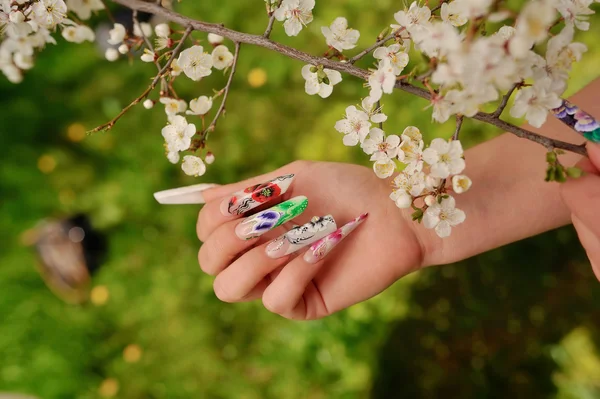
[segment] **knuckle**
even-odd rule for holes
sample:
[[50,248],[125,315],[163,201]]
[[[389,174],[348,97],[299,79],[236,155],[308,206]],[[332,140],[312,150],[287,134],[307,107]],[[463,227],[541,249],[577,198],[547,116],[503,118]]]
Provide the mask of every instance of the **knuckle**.
[[220,301],[228,303],[236,302],[237,298],[231,295],[228,291],[221,278],[216,277],[213,283],[213,290],[216,296]]
[[208,237],[208,230],[204,227],[206,224],[204,220],[205,218],[205,212],[203,212],[203,208],[199,213],[196,226],[196,230],[197,236],[200,241],[205,242]]
[[198,255],[198,259],[201,270],[207,274],[212,275],[216,275],[215,256],[219,253],[218,249],[218,245],[216,240],[208,240],[201,245]]
[[296,171],[303,170],[308,167],[315,162],[311,161],[305,160],[296,160],[291,163],[288,166],[290,169]]
[[286,310],[284,305],[276,296],[265,293],[262,299],[263,306],[269,311],[276,314],[281,315],[285,314]]

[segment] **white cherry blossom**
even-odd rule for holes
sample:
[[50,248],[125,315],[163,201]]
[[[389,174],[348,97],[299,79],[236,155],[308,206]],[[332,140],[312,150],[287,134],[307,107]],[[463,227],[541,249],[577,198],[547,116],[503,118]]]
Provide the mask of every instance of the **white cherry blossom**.
[[355,106],[350,106],[346,108],[346,118],[338,121],[335,125],[335,129],[339,132],[344,134],[343,143],[347,146],[354,146],[364,141],[370,130],[371,126],[369,119],[369,115],[365,112],[360,110]]
[[305,90],[307,94],[312,95],[318,94],[320,97],[325,98],[329,97],[333,91],[333,86],[341,82],[342,80],[342,76],[340,72],[325,68],[316,67],[308,64],[302,68],[302,75],[305,80]]
[[348,28],[348,22],[346,18],[342,17],[337,17],[329,27],[322,27],[321,30],[326,39],[326,42],[328,46],[332,47],[341,52],[345,50],[353,49],[355,47],[360,35],[359,31]]
[[66,18],[67,6],[63,0],[38,0],[32,4],[30,18],[39,25],[47,29],[53,29]]
[[117,45],[123,42],[124,39],[126,35],[126,31],[125,27],[121,24],[117,23],[115,23],[113,27],[109,32],[109,36],[108,43],[112,45]]
[[464,175],[456,175],[452,177],[452,187],[454,191],[458,194],[464,193],[465,192],[469,190],[472,185],[472,181],[471,180],[468,176]]
[[90,18],[93,11],[98,11],[104,9],[104,6],[101,0],[67,0],[66,3],[68,10],[73,12],[82,20],[86,20]]
[[389,159],[380,159],[375,162],[373,166],[374,171],[377,177],[384,179],[391,176],[396,168],[396,164],[393,160]]
[[162,23],[157,25],[156,25],[154,29],[156,36],[160,38],[168,38],[171,34],[171,29],[167,23]]
[[396,76],[394,72],[394,68],[388,58],[381,60],[378,69],[371,73],[368,79],[368,84],[370,88],[369,97],[374,101],[379,101],[384,93],[391,94],[396,82]]
[[379,128],[372,128],[369,133],[368,138],[365,139],[361,146],[365,153],[371,156],[371,161],[392,159],[398,156],[400,142],[400,138],[396,135],[390,135],[386,137],[384,131]]
[[402,27],[406,28],[408,32],[412,34],[429,24],[429,20],[431,17],[431,10],[426,6],[420,7],[416,1],[414,1],[407,10],[400,11],[394,14],[395,19],[399,25],[390,25],[396,31]]
[[424,165],[423,156],[424,140],[403,139],[400,145],[399,148],[398,158],[402,163],[406,164],[406,168],[404,170],[408,173],[413,173],[422,171]]
[[465,162],[463,158],[463,148],[459,140],[453,140],[449,142],[441,138],[434,138],[429,147],[423,151],[423,160],[430,165],[430,174],[434,177],[442,178],[443,179],[453,175],[461,173],[465,167]]
[[62,32],[62,36],[69,42],[80,43],[87,41],[93,42],[95,39],[95,34],[93,30],[87,26],[83,25],[79,25],[75,26],[69,26],[64,28]]
[[405,171],[401,171],[394,179],[392,185],[394,189],[390,195],[390,198],[395,202],[397,207],[403,209],[408,208],[412,205],[414,197],[416,197],[422,194],[425,188],[425,174],[422,172],[408,173]]
[[159,101],[165,105],[165,113],[169,116],[173,116],[183,112],[186,110],[187,106],[186,102],[183,100],[167,97],[161,97]]
[[440,237],[443,238],[450,236],[452,228],[464,222],[466,218],[465,212],[455,207],[455,201],[453,197],[449,196],[442,199],[440,204],[437,200],[430,206],[426,210],[423,217],[423,225],[429,229],[435,229],[436,234]]
[[382,111],[381,107],[377,107],[377,102],[375,102],[369,97],[365,97],[361,103],[361,107],[369,116],[371,122],[376,123],[382,123],[387,120],[387,116]]
[[234,57],[228,48],[224,45],[219,45],[213,49],[212,54],[212,59],[213,65],[216,69],[221,70],[225,69],[232,65]]
[[195,45],[181,52],[178,58],[178,67],[180,67],[187,77],[188,77],[194,81],[198,81],[204,77],[209,76],[212,72],[213,60],[211,54],[205,53],[203,47],[198,45]]
[[412,141],[417,143],[422,142],[423,138],[422,134],[418,128],[414,126],[410,126],[406,127],[401,135],[401,139],[404,141]]
[[148,62],[146,63],[154,62],[157,56],[155,53],[150,50],[146,48],[143,53],[141,57],[140,57],[143,62]]
[[449,23],[456,27],[462,26],[468,22],[468,17],[464,9],[458,1],[454,1],[449,3],[443,3],[441,7],[440,14],[444,22]]
[[373,54],[374,58],[381,60],[388,59],[393,68],[395,75],[400,75],[403,70],[409,62],[409,55],[405,52],[402,51],[402,44],[396,43],[386,47],[381,47],[375,50]]
[[201,96],[197,98],[190,101],[189,106],[190,110],[186,111],[186,114],[193,115],[204,115],[209,112],[212,107],[213,103],[212,98],[205,96]]
[[574,26],[578,29],[584,31],[589,30],[589,16],[595,13],[590,7],[594,0],[557,0],[556,7],[564,19],[567,25]]
[[537,81],[531,86],[520,89],[515,98],[514,104],[510,111],[510,115],[517,118],[522,117],[524,114],[526,119],[533,127],[541,127],[546,120],[547,116],[549,110],[559,107],[562,101],[555,92],[552,91],[552,80],[547,77]]
[[133,34],[138,37],[144,37],[144,36],[148,38],[152,36],[153,31],[152,27],[149,23],[145,22],[140,22],[142,23],[135,23],[133,27]]
[[185,151],[190,147],[192,138],[196,132],[196,128],[194,124],[189,124],[183,116],[177,115],[170,118],[170,123],[162,129],[161,133],[166,142],[167,146],[169,152],[180,151]]
[[186,175],[193,176],[202,176],[206,171],[206,166],[202,160],[202,159],[196,156],[188,155],[183,157],[182,169]]
[[583,53],[587,51],[587,46],[581,43],[576,43],[572,42],[574,33],[574,29],[572,25],[566,25],[560,33],[549,40],[547,46],[546,57],[544,58],[535,54],[535,63],[533,67],[533,77],[535,81],[548,77],[552,81],[551,90],[560,95],[566,90],[568,77],[573,63],[578,61],[582,58]]
[[279,8],[274,13],[275,18],[279,21],[285,21],[283,25],[286,33],[289,36],[297,36],[304,26],[313,21],[312,11],[315,5],[315,0],[283,0]]

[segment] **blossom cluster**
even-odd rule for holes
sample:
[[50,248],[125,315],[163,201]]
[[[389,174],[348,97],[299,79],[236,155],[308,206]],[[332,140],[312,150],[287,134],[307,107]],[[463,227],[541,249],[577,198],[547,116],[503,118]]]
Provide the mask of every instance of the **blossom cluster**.
[[[369,95],[360,106],[347,107],[345,118],[336,123],[335,129],[344,134],[343,143],[349,146],[359,145],[371,158],[376,176],[386,179],[399,170],[392,184],[394,190],[390,197],[399,208],[414,208],[413,218],[443,237],[450,235],[451,228],[465,221],[465,213],[455,207],[455,200],[448,192],[461,193],[471,188],[471,180],[462,173],[465,167],[462,145],[458,140],[434,139],[427,148],[417,127],[407,127],[401,135],[386,135],[381,125],[388,118],[381,111],[383,95],[392,93],[399,80],[414,77],[414,71],[402,75],[410,60],[409,53],[412,47],[430,60],[429,70],[422,82],[431,92],[432,119],[442,124],[455,114],[459,118],[475,116],[487,104],[497,102],[504,93],[518,92],[509,113],[514,117],[524,117],[532,126],[539,127],[545,122],[548,112],[560,105],[572,65],[587,49],[585,45],[573,41],[575,30],[589,30],[588,16],[594,12],[589,8],[593,0],[535,0],[528,2],[517,17],[491,0],[456,0],[440,3],[438,17],[427,5],[416,2],[394,14],[395,24],[390,25],[391,36],[372,52],[376,63],[368,78]],[[302,70],[307,94],[328,97],[342,78],[323,66],[305,65]],[[360,35],[358,31],[349,28],[346,18],[337,17],[330,27],[321,28],[327,44],[343,60],[342,52],[354,48]],[[487,21],[495,23],[509,21],[492,34],[479,34]],[[546,44],[545,55],[536,54],[537,45]],[[562,22],[563,26],[558,34],[551,35],[550,30]]]
[[[588,49],[574,40],[577,31],[590,30],[589,16],[594,13],[591,6],[600,0],[530,0],[516,14],[506,3],[492,0],[441,0],[431,9],[428,2],[414,2],[393,15],[394,22],[382,32],[375,45],[351,58],[346,55],[357,46],[362,34],[345,18],[339,17],[320,29],[327,49],[324,55],[328,68],[315,62],[301,67],[306,94],[328,98],[342,81],[342,75],[335,66],[333,59],[352,64],[370,53],[374,63],[366,75],[368,93],[359,105],[346,107],[345,117],[336,123],[335,129],[343,134],[343,143],[348,146],[359,146],[371,158],[375,174],[382,179],[393,177],[391,198],[400,209],[413,208],[412,217],[443,237],[450,235],[452,228],[465,220],[465,213],[455,207],[455,199],[450,195],[466,192],[473,183],[463,173],[466,165],[459,135],[463,117],[472,117],[491,105],[501,104],[492,115],[498,119],[512,94],[517,91],[509,115],[518,118],[524,117],[532,126],[541,127],[550,111],[560,106],[572,66]],[[200,176],[214,159],[212,153],[205,151],[206,138],[223,112],[232,74],[225,88],[187,101],[177,95],[172,84],[180,75],[197,83],[217,70],[234,72],[236,57],[223,42],[223,37],[210,33],[205,43],[162,23],[155,26],[137,21],[134,14],[132,30],[118,22],[110,28],[105,58],[113,63],[123,56],[156,65],[158,72],[151,87],[130,105],[141,102],[148,110],[158,103],[164,107],[167,123],[161,130],[167,160],[179,164],[187,175]],[[66,41],[77,43],[95,40],[95,33],[83,23],[105,6],[103,0],[0,0],[0,70],[11,82],[20,83],[25,71],[33,67],[35,52],[57,42],[52,35],[58,31]],[[455,116],[459,122],[452,140],[433,139],[427,146],[418,128],[409,125],[401,134],[386,134],[383,124],[389,118],[382,112],[384,99],[400,86],[415,83],[428,90],[433,120],[442,123]],[[265,37],[269,36],[274,20],[280,21],[287,36],[297,36],[313,19],[315,0],[265,0],[267,12],[271,18]],[[161,91],[156,101],[149,97],[159,82]],[[213,103],[221,95],[223,99],[218,111],[213,111]],[[410,59],[417,52],[427,65]],[[215,118],[208,125],[204,119],[212,110]],[[489,31],[490,26],[500,26],[496,31]]]
[[[360,145],[364,152],[370,156],[375,174],[380,178],[384,179],[392,176],[396,170],[401,170],[392,181],[393,190],[390,197],[399,209],[414,208],[413,220],[423,221],[424,227],[434,229],[440,237],[450,236],[451,228],[465,221],[465,212],[455,208],[455,199],[447,193],[451,190],[457,194],[465,193],[471,186],[471,180],[462,173],[466,167],[462,146],[459,140],[446,141],[440,138],[435,139],[426,147],[420,130],[413,126],[406,127],[401,135],[388,135],[379,127],[372,127],[372,123],[382,123],[387,120],[387,116],[373,104],[372,98],[368,97],[362,101],[361,107],[349,106],[344,119],[338,121],[335,126],[336,130],[344,134],[344,144],[349,146]],[[451,182],[450,189],[446,187],[447,180]]]
[[79,21],[89,19],[93,11],[104,8],[102,0],[66,0],[35,0],[0,0],[0,36],[3,40],[0,44],[0,69],[9,81],[19,84],[23,78],[23,71],[33,68],[35,51],[42,50],[48,43],[56,44],[56,39],[51,35],[59,28],[65,40],[76,43],[95,40],[95,33],[87,26],[76,22],[68,17],[67,12],[71,11]]

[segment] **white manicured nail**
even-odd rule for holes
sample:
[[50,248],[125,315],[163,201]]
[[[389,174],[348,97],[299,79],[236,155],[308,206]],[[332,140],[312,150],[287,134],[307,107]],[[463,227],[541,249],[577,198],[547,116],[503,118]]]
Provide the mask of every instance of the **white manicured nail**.
[[209,184],[203,183],[190,186],[176,188],[154,193],[155,199],[161,204],[204,204],[205,202],[202,192],[207,189],[218,186],[217,184]]

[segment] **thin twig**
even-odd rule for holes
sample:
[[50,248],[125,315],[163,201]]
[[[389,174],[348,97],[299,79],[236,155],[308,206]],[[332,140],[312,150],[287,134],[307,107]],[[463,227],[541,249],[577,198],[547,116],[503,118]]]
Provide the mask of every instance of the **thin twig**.
[[117,22],[116,21],[112,13],[107,5],[105,0],[101,0],[102,3],[106,12],[108,17],[113,24]]
[[441,0],[439,4],[433,8],[431,10],[431,14],[435,13],[437,10],[441,9],[442,5],[447,1],[445,0]]
[[110,130],[121,117],[144,98],[148,96],[152,90],[154,90],[159,81],[168,70],[173,61],[177,56],[185,41],[194,29],[190,26],[188,26],[181,39],[178,45],[176,46],[171,55],[165,64],[155,77],[147,89],[139,96],[128,105],[116,116],[112,120],[89,131],[88,134],[90,134],[101,131]]
[[[364,80],[368,79],[370,72],[355,66],[348,62],[337,62],[321,57],[316,57],[291,47],[273,41],[260,35],[254,35],[228,29],[221,24],[208,23],[192,19],[154,4],[138,0],[112,0],[115,2],[129,8],[161,16],[162,18],[199,31],[216,34],[227,38],[237,43],[254,45],[265,48],[283,55],[315,66],[322,65],[327,68],[348,74]],[[574,144],[552,139],[513,125],[487,113],[480,112],[471,118],[493,125],[517,136],[542,144],[547,148],[557,148],[587,156],[587,152],[584,146]],[[398,89],[431,101],[431,95],[429,91],[400,80],[394,85]]]
[[[138,28],[146,45],[151,52],[155,55],[155,51],[153,46],[151,42],[144,32],[140,23],[138,19],[138,11],[133,9],[133,19],[134,27],[137,25]],[[161,91],[164,91],[166,88],[166,81],[163,76],[161,79]],[[156,66],[160,73],[161,67],[157,59],[155,59],[154,63]]]
[[198,149],[206,139],[208,137],[209,133],[215,130],[217,123],[219,119],[225,112],[226,108],[226,104],[232,83],[235,75],[240,52],[241,44],[236,42],[235,45],[235,51],[230,73],[224,89],[222,90],[223,96],[220,106],[215,115],[212,121],[209,125],[201,134],[199,138],[195,140],[191,147],[189,149],[190,151],[194,151]]
[[[381,101],[379,101],[381,100],[377,101],[376,106],[376,112],[380,112],[382,106],[381,105]],[[382,131],[383,130],[383,121],[379,123],[379,127]]]
[[456,117],[456,126],[455,131],[452,137],[452,140],[458,140],[463,123],[463,119],[464,119],[463,115],[459,114],[457,114]]
[[500,104],[498,107],[492,114],[495,118],[499,118],[506,107],[510,98],[515,90],[520,86],[521,86],[522,82],[519,82],[511,87],[511,89],[503,96]]
[[269,16],[270,16],[269,20],[268,25],[263,35],[263,37],[268,39],[270,36],[273,29],[274,23],[276,18],[275,17],[275,11],[280,7],[282,0],[279,0],[274,9],[270,9],[269,12]]
[[378,41],[368,48],[351,58],[347,61],[349,64],[353,64],[362,58],[366,55],[378,48],[382,46],[388,41],[394,38],[396,34],[397,33],[391,33],[391,34]]

